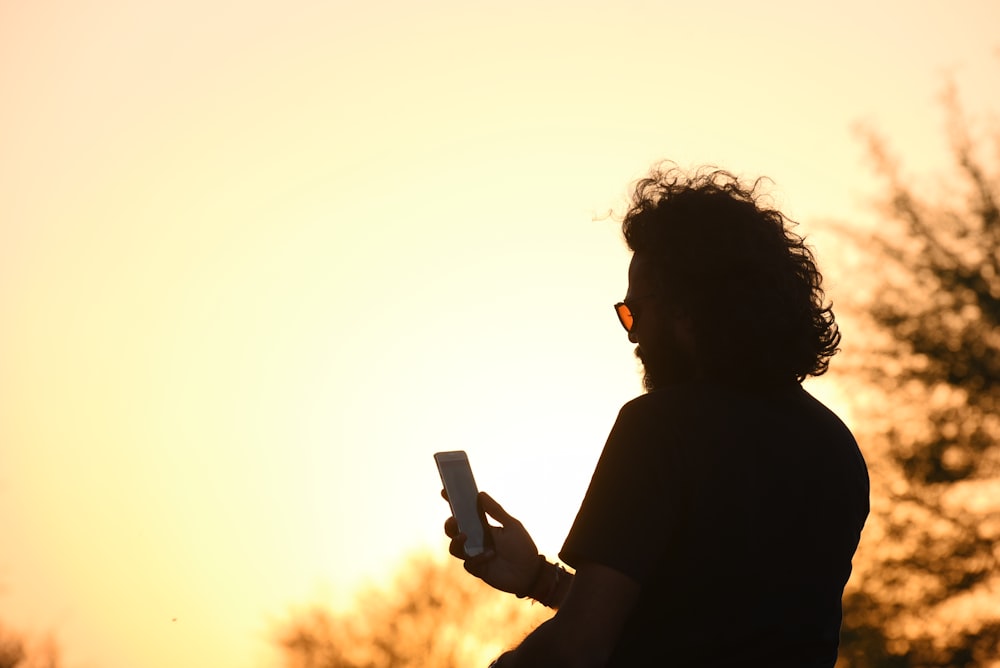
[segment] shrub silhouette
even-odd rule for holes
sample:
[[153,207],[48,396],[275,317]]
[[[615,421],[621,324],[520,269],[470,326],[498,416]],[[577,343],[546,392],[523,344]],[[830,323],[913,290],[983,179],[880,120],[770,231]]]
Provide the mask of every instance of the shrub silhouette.
[[394,583],[386,588],[370,587],[359,593],[351,610],[336,612],[319,605],[295,612],[277,629],[276,639],[284,655],[286,668],[457,668],[488,663],[552,613],[542,607],[494,590],[466,573],[457,560],[441,561],[419,552],[405,560],[397,571]]

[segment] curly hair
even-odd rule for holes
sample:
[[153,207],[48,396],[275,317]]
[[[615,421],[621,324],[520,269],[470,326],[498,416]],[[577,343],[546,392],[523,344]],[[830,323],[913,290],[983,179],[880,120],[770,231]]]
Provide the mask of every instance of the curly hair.
[[746,186],[730,172],[704,167],[689,175],[671,164],[660,165],[636,184],[629,208],[622,221],[622,232],[629,249],[655,260],[666,307],[691,319],[697,343],[696,360],[705,374],[752,386],[779,384],[825,373],[841,339],[831,306],[825,302],[821,275],[804,238],[791,231],[796,224],[779,211],[767,206],[759,192],[762,178]]

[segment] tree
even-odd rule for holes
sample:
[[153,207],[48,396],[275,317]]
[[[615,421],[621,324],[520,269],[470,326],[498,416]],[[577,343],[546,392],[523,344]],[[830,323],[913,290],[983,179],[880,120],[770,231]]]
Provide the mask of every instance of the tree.
[[[957,164],[954,173],[933,182],[945,188],[938,191],[906,179],[881,138],[869,130],[863,131],[877,175],[885,186],[884,223],[874,236],[864,235],[870,265],[863,275],[872,282],[867,308],[878,338],[865,362],[884,401],[868,407],[869,431],[879,433],[880,450],[869,455],[873,484],[872,515],[863,540],[855,587],[846,596],[842,655],[846,664],[860,668],[888,666],[978,666],[1000,660],[1000,548],[1000,507],[982,501],[1000,492],[1000,268],[1000,170],[982,157],[986,142],[976,141],[952,85],[944,96],[951,148]],[[991,138],[1000,157],[1000,131]]]
[[53,642],[49,641],[29,648],[27,640],[20,635],[6,631],[0,626],[0,668],[58,668],[59,662],[57,649]]
[[360,592],[351,610],[334,612],[321,605],[293,613],[277,630],[275,636],[285,658],[286,668],[454,668],[487,664],[551,614],[545,608],[494,590],[466,573],[456,559],[443,563],[425,555],[415,555],[401,565],[394,584],[388,588],[370,588]]
[[0,668],[16,668],[25,656],[22,642],[18,639],[4,635],[0,635]]

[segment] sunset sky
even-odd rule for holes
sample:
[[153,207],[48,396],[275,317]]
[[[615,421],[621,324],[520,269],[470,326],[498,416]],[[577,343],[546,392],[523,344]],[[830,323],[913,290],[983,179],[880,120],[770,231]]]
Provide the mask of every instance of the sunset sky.
[[[885,136],[913,174],[948,168],[939,93],[950,76],[975,123],[1000,110],[1000,3],[991,0],[914,3],[850,0],[839,4],[791,2],[379,2],[223,0],[0,1],[0,627],[56,638],[66,668],[260,668],[271,665],[269,629],[295,606],[318,601],[343,606],[358,586],[387,579],[407,552],[446,549],[441,526],[447,514],[431,453],[465,448],[480,484],[524,522],[546,554],[557,553],[619,406],[641,390],[632,350],[610,307],[624,295],[628,257],[612,214],[621,212],[628,186],[660,158],[688,167],[710,162],[748,177],[770,176],[775,200],[814,240],[833,300],[843,300],[828,222],[866,220],[874,185],[855,126],[867,123]],[[837,387],[820,384],[815,391],[841,410]]]

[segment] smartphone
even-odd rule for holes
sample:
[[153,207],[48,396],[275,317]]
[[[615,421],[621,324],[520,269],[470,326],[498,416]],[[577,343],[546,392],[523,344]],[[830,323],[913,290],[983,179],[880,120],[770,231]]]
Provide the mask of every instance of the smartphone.
[[466,451],[435,452],[434,456],[442,483],[447,494],[452,513],[457,521],[459,530],[467,536],[465,551],[468,556],[475,556],[484,552],[490,545],[490,537],[485,516],[478,503],[478,491],[467,456]]

